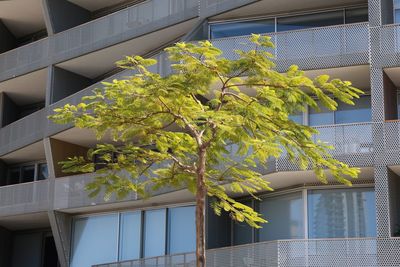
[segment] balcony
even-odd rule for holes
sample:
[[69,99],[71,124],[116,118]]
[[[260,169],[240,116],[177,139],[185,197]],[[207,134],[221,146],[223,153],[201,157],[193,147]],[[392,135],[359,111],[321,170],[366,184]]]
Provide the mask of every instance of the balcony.
[[150,0],[87,23],[65,31],[55,35],[7,52],[0,55],[0,81],[8,79],[37,69],[44,68],[51,64],[55,64],[81,55],[126,41],[196,17],[198,16],[198,1],[194,0],[186,1],[181,0],[177,1],[169,0]]
[[383,127],[383,136],[377,136],[377,147],[383,150],[378,154],[382,156],[377,160],[385,165],[400,165],[400,120],[396,120],[392,121],[388,121],[384,122],[383,126],[378,124],[379,127]]
[[[224,266],[228,267],[245,266],[312,266],[363,266],[378,267],[390,262],[391,266],[398,266],[400,263],[400,258],[394,251],[400,244],[399,239],[352,238],[346,239],[320,239],[298,240],[284,240],[265,242],[208,250],[207,253],[207,266]],[[131,267],[158,266],[168,267],[177,266],[195,266],[195,253],[171,255],[114,263],[102,264],[93,266],[94,267]],[[381,256],[378,252],[381,249],[387,249],[386,254]]]
[[[379,29],[380,30],[379,34],[380,40],[380,49],[381,57],[379,58],[380,62],[375,62],[384,67],[392,67],[400,65],[400,24],[394,24],[392,25],[386,25]],[[371,36],[375,36],[372,33]]]
[[[278,71],[285,71],[290,65],[294,64],[298,65],[301,69],[322,69],[358,65],[364,65],[369,63],[369,44],[368,23],[357,23],[355,24],[349,24],[317,28],[274,33],[269,34],[272,38],[275,48],[267,50],[273,55]],[[213,40],[213,44],[225,52],[224,56],[231,59],[239,57],[234,51],[238,49],[246,51],[255,48],[250,42],[248,36],[242,36],[240,37],[234,37],[217,39]]]
[[5,216],[19,214],[33,213],[43,211],[47,211],[49,207],[49,179],[40,181],[25,183],[0,187],[0,215]]
[[[314,142],[320,140],[325,143],[334,147],[335,149],[330,152],[333,157],[350,165],[351,166],[363,167],[372,166],[374,158],[373,151],[373,146],[372,131],[373,123],[369,122],[364,123],[343,124],[314,127],[319,131],[319,135],[314,135]],[[300,170],[298,166],[289,161],[284,155],[276,161],[276,171],[295,171]]]

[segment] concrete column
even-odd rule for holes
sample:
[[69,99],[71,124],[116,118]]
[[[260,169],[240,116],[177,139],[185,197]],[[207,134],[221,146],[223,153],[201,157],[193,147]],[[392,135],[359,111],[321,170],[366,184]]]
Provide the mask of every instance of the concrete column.
[[66,0],[42,0],[43,11],[45,20],[46,28],[47,26],[48,35],[52,35],[74,27],[87,22],[91,20],[91,12],[73,3]]
[[53,210],[49,210],[48,213],[50,223],[55,243],[58,255],[59,260],[61,267],[69,267],[70,257],[71,233],[72,216],[68,214]]
[[2,53],[12,49],[16,47],[16,39],[14,36],[8,29],[0,19],[0,53]]
[[85,88],[92,84],[92,80],[80,75],[66,70],[58,67],[52,66],[49,74],[50,78],[49,99],[49,104],[54,103],[64,98]]

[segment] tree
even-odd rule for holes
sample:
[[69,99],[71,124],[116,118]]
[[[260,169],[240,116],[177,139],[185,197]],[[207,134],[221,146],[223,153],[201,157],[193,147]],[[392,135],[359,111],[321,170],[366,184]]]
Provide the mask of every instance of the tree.
[[94,94],[83,98],[82,103],[58,108],[50,118],[57,123],[71,123],[77,127],[92,129],[100,140],[109,135],[114,142],[98,144],[94,149],[89,150],[87,157],[73,157],[61,163],[66,172],[93,172],[97,165],[93,161],[94,157],[100,158],[102,167],[87,188],[93,197],[103,191],[107,200],[113,193],[122,198],[132,191],[145,196],[160,188],[168,186],[189,189],[196,196],[196,248],[197,266],[205,266],[205,203],[207,195],[215,199],[211,205],[216,213],[228,212],[232,219],[258,227],[267,221],[256,211],[230,197],[230,192],[248,194],[257,199],[256,193],[263,190],[271,190],[259,167],[265,167],[269,158],[279,158],[285,150],[289,159],[304,169],[312,169],[320,181],[327,183],[327,172],[340,182],[350,185],[350,179],[358,176],[359,171],[335,159],[329,154],[330,146],[321,142],[313,143],[313,136],[319,132],[308,126],[298,124],[290,119],[290,115],[305,110],[306,106],[313,109],[319,109],[317,100],[330,110],[336,110],[337,100],[350,104],[363,93],[348,82],[322,75],[312,80],[295,66],[291,66],[285,74],[275,71],[271,53],[266,50],[274,46],[268,37],[253,34],[250,39],[255,48],[249,51],[236,51],[238,58],[234,60],[224,58],[220,50],[207,41],[197,43],[178,43],[164,50],[172,63],[173,73],[166,77],[150,72],[147,67],[157,63],[155,59],[145,59],[139,56],[127,57],[116,64],[120,67],[134,70],[136,74],[121,80],[104,83],[104,88],[94,90]]

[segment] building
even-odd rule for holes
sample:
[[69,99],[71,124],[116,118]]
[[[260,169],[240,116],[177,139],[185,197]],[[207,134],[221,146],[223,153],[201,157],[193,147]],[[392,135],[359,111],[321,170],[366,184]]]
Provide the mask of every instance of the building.
[[324,73],[350,81],[367,93],[353,106],[340,105],[337,111],[308,112],[293,115],[293,120],[317,127],[321,133],[317,138],[335,145],[334,156],[348,164],[362,168],[360,178],[351,189],[338,184],[320,185],[309,171],[301,171],[284,157],[270,163],[270,168],[265,174],[276,192],[261,194],[262,201],[256,202],[243,196],[242,200],[268,216],[270,223],[259,231],[209,212],[207,218],[208,266],[400,266],[400,108],[397,89],[400,85],[400,24],[400,0],[339,0],[329,1],[307,0],[129,0],[10,0],[0,2],[0,267],[11,267],[166,266],[194,266],[194,198],[185,190],[165,190],[144,202],[133,193],[127,200],[105,202],[101,197],[89,198],[83,188],[92,179],[90,174],[71,176],[61,172],[58,162],[68,156],[84,153],[97,142],[89,132],[64,125],[54,125],[46,119],[54,108],[69,103],[76,103],[102,81],[125,75],[114,68],[114,63],[124,55],[137,54],[160,59],[154,70],[166,75],[170,69],[160,49],[178,40],[188,41],[210,39],[231,57],[233,49],[246,49],[247,34],[254,33],[269,33],[277,47],[271,51],[275,56],[278,70],[285,70],[290,64],[297,64],[311,76]]

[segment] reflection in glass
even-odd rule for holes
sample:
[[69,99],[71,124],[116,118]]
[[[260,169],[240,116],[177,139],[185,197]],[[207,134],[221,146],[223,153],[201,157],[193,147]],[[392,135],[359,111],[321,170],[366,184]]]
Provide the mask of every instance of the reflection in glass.
[[323,190],[311,190],[308,194],[308,226],[309,238],[337,238],[360,237],[372,237],[376,236],[375,211],[375,198],[373,189],[345,189]]
[[332,12],[328,12],[311,14],[301,15],[289,17],[278,18],[277,23],[277,32],[283,31],[287,31],[304,29],[318,27],[323,27],[327,26],[343,24],[344,22],[343,11],[334,11]]
[[189,206],[187,207],[181,207],[173,208],[169,209],[168,214],[169,221],[168,225],[169,249],[169,253],[172,254],[191,252],[196,250],[195,246],[196,242],[195,215],[195,206]]
[[118,233],[118,214],[98,216],[85,218],[81,218],[74,221],[72,246],[71,267],[76,267],[91,266],[95,264],[117,261]]
[[144,228],[144,257],[150,257],[164,255],[165,253],[165,246],[166,216],[166,209],[161,209],[159,210],[150,210],[145,212],[144,223],[145,223]]
[[334,123],[334,112],[328,109],[319,102],[321,101],[317,101],[317,103],[320,108],[320,110],[316,110],[312,108],[309,109],[309,125],[312,126],[329,125]]
[[289,115],[289,119],[290,119],[295,122],[299,124],[303,124],[303,113],[296,113],[292,115]]
[[270,33],[275,31],[275,26],[274,19],[269,19],[267,20],[261,20],[245,21],[225,23],[221,23],[210,25],[210,29],[211,39],[227,37],[249,35],[253,33],[257,34],[262,33]]
[[[233,221],[233,245],[238,245],[252,243],[253,241],[252,232],[253,234],[253,228],[249,226],[246,222],[241,222]],[[252,201],[247,201],[241,202],[244,204],[251,207],[252,205]]]
[[22,181],[23,183],[28,182],[32,182],[34,181],[35,173],[35,166],[33,165],[29,166],[26,166],[22,167]]
[[354,100],[355,105],[349,105],[342,102],[338,100],[338,107],[336,112],[335,110],[335,123],[338,124],[348,123],[365,122],[369,122],[372,120],[371,107],[371,101],[370,96],[364,96]]
[[38,171],[38,175],[37,180],[43,180],[48,179],[48,169],[47,164],[39,164]]
[[346,9],[345,14],[345,20],[346,24],[355,23],[365,22],[368,21],[368,8],[366,7],[362,7],[360,8],[354,8]]
[[131,260],[140,258],[141,234],[141,212],[140,211],[136,212],[123,213],[121,214],[120,231],[120,256],[119,260]]
[[304,217],[302,191],[294,193],[263,199],[260,205],[260,212],[268,222],[259,231],[259,241],[264,241],[284,239],[299,239],[304,238]]

